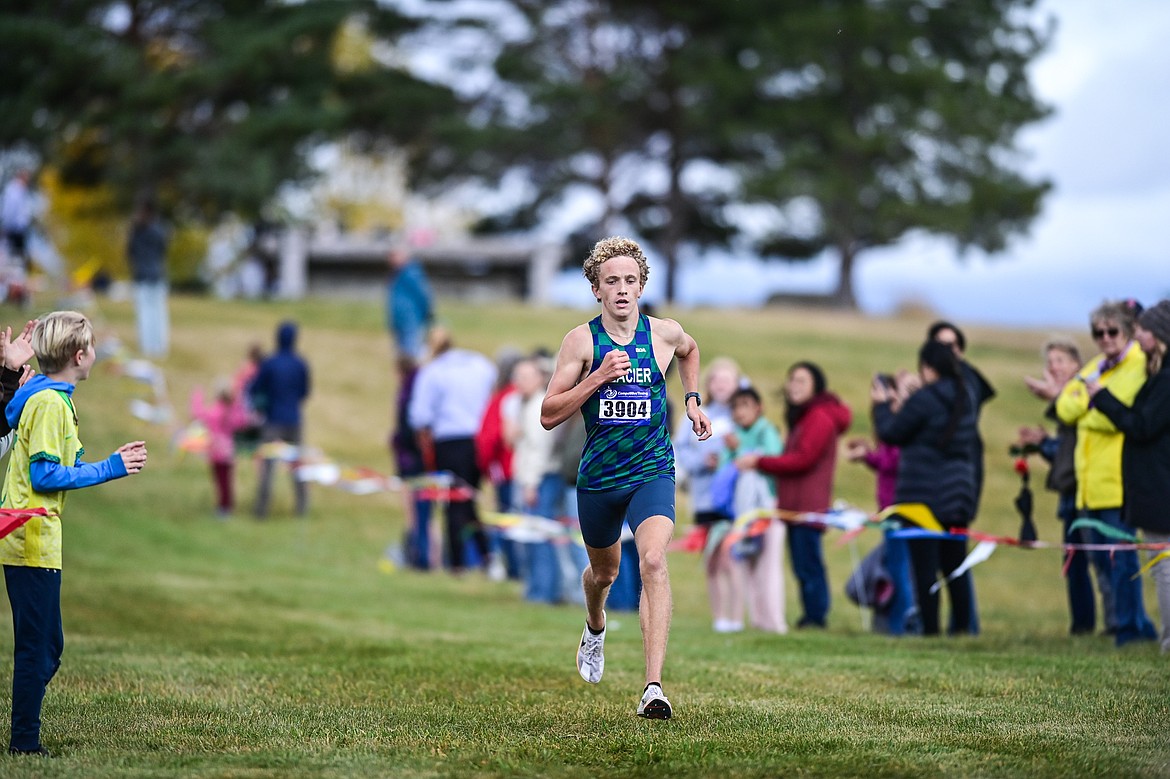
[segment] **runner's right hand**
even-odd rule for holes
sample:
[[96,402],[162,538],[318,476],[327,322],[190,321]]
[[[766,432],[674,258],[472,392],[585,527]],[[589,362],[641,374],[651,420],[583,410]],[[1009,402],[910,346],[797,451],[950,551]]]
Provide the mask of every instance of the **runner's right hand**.
[[629,372],[631,365],[630,357],[624,349],[613,349],[606,354],[598,370],[598,374],[608,383],[625,377]]

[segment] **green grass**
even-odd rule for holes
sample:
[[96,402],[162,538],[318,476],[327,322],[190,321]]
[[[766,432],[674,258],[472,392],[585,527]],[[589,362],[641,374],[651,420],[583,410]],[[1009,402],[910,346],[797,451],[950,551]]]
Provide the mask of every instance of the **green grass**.
[[[273,520],[216,522],[205,464],[171,451],[167,431],[132,418],[126,398],[142,388],[100,367],[77,394],[82,436],[92,460],[128,439],[147,438],[153,459],[144,475],[72,495],[65,512],[65,661],[46,698],[44,740],[60,757],[48,762],[0,758],[0,775],[106,777],[590,776],[1149,777],[1170,775],[1170,682],[1165,659],[1151,645],[1116,650],[1105,637],[1070,639],[1057,551],[1003,549],[976,571],[984,635],[951,640],[895,639],[868,634],[842,592],[852,552],[826,539],[834,598],[829,631],[785,636],[712,634],[701,572],[693,555],[670,558],[676,604],[665,682],[677,712],[671,722],[641,722],[633,713],[641,687],[641,647],[636,614],[612,613],[606,679],[596,687],[581,683],[571,661],[582,618],[580,607],[541,607],[522,603],[517,584],[379,569],[383,549],[401,535],[402,513],[397,495],[354,496],[317,487],[308,520],[288,519],[292,491],[278,481]],[[251,340],[269,342],[274,324],[287,315],[300,320],[316,383],[306,430],[309,440],[343,463],[389,469],[385,444],[395,389],[378,305],[318,301],[250,306],[184,298],[174,300],[175,343],[166,367],[172,397],[181,413],[190,388],[234,371]],[[867,431],[866,390],[872,372],[910,365],[927,319],[874,320],[819,311],[678,312],[707,356],[735,356],[765,392],[775,420],[784,368],[797,359],[815,358],[857,413],[854,433]],[[973,329],[971,355],[1001,392],[987,410],[988,484],[979,529],[1012,534],[1019,524],[1010,502],[1018,484],[1005,449],[1017,426],[1039,421],[1041,408],[1023,389],[1020,377],[1038,370],[1038,347],[1048,333]],[[462,344],[492,353],[503,343],[554,348],[582,312],[511,306],[460,306],[447,301],[441,311]],[[872,478],[858,466],[840,465],[838,493],[861,506],[872,501]],[[125,304],[104,303],[99,320],[102,337],[132,341],[132,313]],[[11,626],[0,619],[0,711],[8,711]],[[1037,520],[1042,539],[1058,537],[1051,496],[1038,494]],[[237,482],[245,507],[255,486],[251,466],[241,462]],[[17,323],[21,313],[5,307],[0,322]],[[863,554],[876,539],[863,535],[856,553]],[[794,587],[789,583],[789,615],[796,613]]]

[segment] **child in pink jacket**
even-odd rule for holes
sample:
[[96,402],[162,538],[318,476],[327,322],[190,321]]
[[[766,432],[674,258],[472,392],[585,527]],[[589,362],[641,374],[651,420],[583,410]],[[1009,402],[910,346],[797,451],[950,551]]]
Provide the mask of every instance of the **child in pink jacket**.
[[239,396],[225,382],[217,387],[216,398],[211,404],[205,403],[202,390],[198,388],[192,393],[190,415],[204,424],[208,434],[207,458],[210,464],[217,495],[217,513],[221,516],[228,516],[233,511],[233,477],[235,450],[234,437],[235,433],[254,424],[251,414],[242,403]]

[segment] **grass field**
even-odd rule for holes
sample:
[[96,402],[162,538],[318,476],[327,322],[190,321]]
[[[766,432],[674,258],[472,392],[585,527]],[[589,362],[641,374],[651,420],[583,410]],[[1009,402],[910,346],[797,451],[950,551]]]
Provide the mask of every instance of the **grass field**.
[[[278,480],[273,519],[216,521],[205,463],[171,451],[168,430],[131,417],[127,398],[143,389],[100,364],[77,392],[83,441],[92,461],[128,439],[147,438],[153,459],[142,476],[74,494],[65,510],[65,660],[46,697],[44,741],[59,756],[50,762],[0,757],[0,776],[151,777],[547,776],[1170,777],[1170,678],[1166,659],[1150,644],[1118,650],[1103,636],[1069,639],[1059,552],[1003,548],[975,571],[984,633],[978,637],[897,640],[868,633],[842,592],[852,555],[829,534],[826,543],[834,602],[827,632],[713,634],[697,558],[679,552],[670,561],[676,604],[665,681],[676,718],[650,723],[633,716],[643,679],[636,614],[612,613],[606,679],[595,688],[580,681],[572,662],[582,619],[580,607],[540,607],[522,603],[517,584],[379,569],[384,549],[402,534],[398,495],[355,496],[316,487],[307,520],[289,518],[292,490]],[[190,388],[234,371],[252,340],[269,343],[275,323],[290,315],[303,324],[302,348],[314,368],[315,393],[308,409],[307,439],[342,463],[390,469],[386,446],[394,388],[380,306],[370,303],[239,304],[180,297],[172,301],[175,336],[166,369],[170,394],[181,416]],[[814,358],[857,413],[853,433],[868,432],[867,385],[873,371],[911,366],[927,318],[869,319],[820,311],[678,312],[708,358],[724,353],[736,357],[761,388],[777,421],[783,370],[796,359]],[[1019,485],[1005,447],[1020,424],[1039,422],[1042,408],[1023,388],[1021,376],[1038,371],[1038,348],[1049,333],[970,329],[970,355],[1001,392],[985,413],[988,482],[978,529],[1014,535],[1019,523],[1010,501]],[[583,312],[510,306],[460,306],[448,300],[439,309],[461,344],[492,354],[502,344],[555,347]],[[104,303],[95,315],[101,337],[133,342],[132,312],[126,304]],[[853,504],[870,506],[873,478],[857,465],[841,464],[838,493]],[[8,716],[11,624],[0,618],[0,712]],[[1037,524],[1044,540],[1058,538],[1052,498],[1038,490]],[[237,482],[245,507],[255,486],[251,466],[241,462]],[[0,322],[19,324],[21,312],[0,307]],[[876,540],[862,535],[858,555]]]

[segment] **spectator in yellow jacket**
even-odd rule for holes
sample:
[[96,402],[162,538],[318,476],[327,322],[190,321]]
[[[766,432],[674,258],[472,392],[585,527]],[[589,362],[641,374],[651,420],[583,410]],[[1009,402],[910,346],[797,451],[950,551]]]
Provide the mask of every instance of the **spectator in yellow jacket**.
[[[1134,530],[1122,521],[1123,494],[1121,460],[1124,437],[1106,416],[1093,407],[1085,382],[1090,381],[1108,390],[1121,404],[1130,405],[1146,379],[1146,357],[1133,338],[1136,319],[1142,308],[1134,301],[1107,301],[1090,314],[1091,335],[1102,352],[1088,361],[1074,380],[1067,383],[1056,400],[1056,413],[1063,423],[1077,426],[1075,465],[1077,480],[1077,507],[1079,515],[1132,535]],[[1113,552],[1093,552],[1101,566],[1110,565],[1110,580],[1113,590],[1116,644],[1120,646],[1135,640],[1155,640],[1155,630],[1144,609],[1141,580],[1133,578],[1139,567],[1136,551],[1125,550]],[[1107,540],[1094,531],[1086,540],[1098,544]]]

